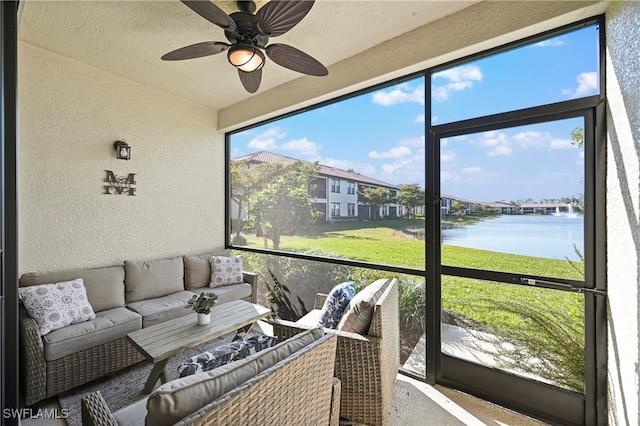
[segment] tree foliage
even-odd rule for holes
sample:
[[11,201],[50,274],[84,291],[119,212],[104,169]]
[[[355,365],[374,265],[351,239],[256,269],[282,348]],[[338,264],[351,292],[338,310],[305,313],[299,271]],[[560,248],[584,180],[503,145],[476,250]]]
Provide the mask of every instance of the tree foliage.
[[[320,213],[314,210],[309,199],[309,190],[318,170],[318,165],[305,163],[298,161],[290,165],[280,165],[277,175],[269,174],[270,179],[267,184],[263,177],[264,186],[248,198],[248,205],[247,209],[248,215],[247,221],[255,231],[265,238],[265,249],[267,246],[267,239],[271,239],[275,250],[279,249],[282,235],[292,235],[314,221]],[[273,170],[266,169],[268,174]]]
[[409,209],[410,214],[408,215],[411,217],[415,216],[415,211],[416,207],[421,206],[425,204],[425,191],[416,183],[411,184],[403,185],[400,190],[398,197],[398,202]]
[[236,229],[236,239],[239,238],[243,228],[243,223],[242,219],[244,210],[250,196],[261,189],[278,174],[282,166],[278,163],[265,163],[250,167],[248,161],[231,161],[230,166],[231,194],[231,199],[236,202],[238,210]]
[[386,188],[374,188],[368,187],[363,190],[361,194],[367,199],[371,208],[373,212],[373,218],[376,222],[379,210],[379,207],[385,204],[389,203],[393,201],[390,194],[390,190]]

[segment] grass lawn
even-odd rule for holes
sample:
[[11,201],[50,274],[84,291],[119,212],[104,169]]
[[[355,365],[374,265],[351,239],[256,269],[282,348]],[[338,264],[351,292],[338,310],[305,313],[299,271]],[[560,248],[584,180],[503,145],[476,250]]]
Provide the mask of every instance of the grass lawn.
[[[424,227],[424,219],[395,219],[364,222],[348,222],[313,225],[301,236],[282,236],[280,249],[287,251],[300,251],[315,249],[353,259],[375,263],[398,265],[423,269],[425,264],[425,241],[413,239],[407,230]],[[505,312],[499,312],[470,302],[487,299],[502,301],[516,300],[532,306],[555,306],[573,316],[582,314],[582,296],[577,294],[513,285],[495,283],[449,276],[443,276],[442,295],[443,308],[453,311],[480,323],[504,329],[524,324],[527,319]],[[543,276],[583,279],[567,260],[549,259],[494,252],[447,245],[442,245],[442,262],[446,265],[512,272]],[[263,239],[248,233],[247,245],[251,247],[263,247]],[[479,217],[454,216],[453,220],[460,224],[469,225]]]

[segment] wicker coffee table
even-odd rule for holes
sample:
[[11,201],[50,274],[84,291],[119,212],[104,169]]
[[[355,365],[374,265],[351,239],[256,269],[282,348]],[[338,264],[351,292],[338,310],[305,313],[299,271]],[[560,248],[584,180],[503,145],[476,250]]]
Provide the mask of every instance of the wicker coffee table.
[[272,313],[268,308],[241,300],[237,300],[214,306],[211,310],[211,322],[206,325],[198,325],[195,313],[132,332],[127,335],[128,341],[148,360],[154,364],[153,368],[145,385],[145,392],[152,393],[157,381],[166,382],[166,373],[165,368],[170,357],[200,344],[249,326]]

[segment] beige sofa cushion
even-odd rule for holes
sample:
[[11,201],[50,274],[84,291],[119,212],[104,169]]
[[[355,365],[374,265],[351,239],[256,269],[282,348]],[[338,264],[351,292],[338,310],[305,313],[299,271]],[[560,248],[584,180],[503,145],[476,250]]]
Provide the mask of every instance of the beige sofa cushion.
[[135,261],[125,261],[125,287],[126,291],[125,296],[127,303],[148,299],[156,298],[184,290],[183,277],[184,274],[182,257],[175,257],[175,258],[134,262]]
[[187,301],[195,294],[185,290],[157,298],[143,300],[129,303],[127,307],[142,316],[142,326],[145,328],[156,324],[187,315],[192,314],[193,310],[187,308]]
[[211,279],[211,268],[210,259],[214,256],[230,256],[230,250],[225,250],[220,252],[197,255],[187,255],[183,256],[184,264],[184,277],[185,289],[189,290],[192,289],[205,287],[209,287]]
[[96,313],[96,318],[92,320],[67,326],[51,332],[43,337],[45,360],[50,361],[113,341],[125,337],[127,333],[143,328],[141,316],[123,307],[119,307]]
[[191,289],[190,291],[197,294],[208,292],[214,292],[218,297],[217,304],[220,304],[235,300],[249,300],[252,293],[252,288],[250,284],[246,283],[241,283],[237,284],[233,284],[214,288],[206,287]]
[[24,287],[28,286],[68,281],[78,278],[82,278],[86,291],[89,302],[96,313],[105,310],[125,306],[125,287],[124,283],[125,277],[125,269],[122,265],[99,268],[73,270],[58,272],[34,273],[27,273],[22,275],[20,279],[20,286]]
[[146,425],[151,426],[173,424],[223,395],[299,350],[322,337],[324,333],[320,327],[297,335],[273,347],[259,352],[244,359],[233,362],[204,373],[193,375],[167,382],[155,390],[149,397],[147,403],[147,410]]
[[339,330],[357,333],[363,335],[367,335],[373,315],[375,305],[386,289],[390,281],[386,279],[380,279],[370,284],[354,296],[345,309],[339,322],[337,328]]

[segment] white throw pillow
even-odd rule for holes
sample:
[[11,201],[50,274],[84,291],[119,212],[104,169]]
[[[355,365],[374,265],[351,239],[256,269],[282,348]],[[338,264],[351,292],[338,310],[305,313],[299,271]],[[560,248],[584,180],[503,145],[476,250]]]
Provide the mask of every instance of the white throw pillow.
[[94,319],[96,316],[87,298],[86,290],[82,278],[50,284],[46,284],[23,287],[19,288],[19,295],[30,316],[36,320],[41,335],[43,336],[54,330],[64,327],[68,325]]
[[212,256],[210,260],[211,266],[211,276],[210,287],[215,287],[244,282],[243,273],[243,265],[242,256]]

